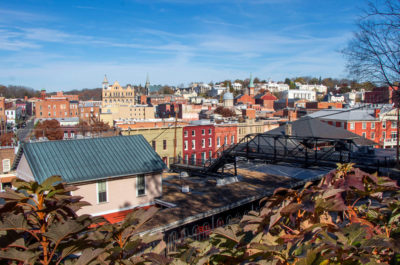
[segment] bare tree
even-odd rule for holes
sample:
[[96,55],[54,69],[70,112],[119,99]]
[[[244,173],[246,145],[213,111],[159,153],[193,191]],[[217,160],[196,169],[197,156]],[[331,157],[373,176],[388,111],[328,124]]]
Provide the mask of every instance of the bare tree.
[[377,0],[368,2],[368,7],[365,11],[363,16],[359,20],[357,24],[358,30],[354,35],[353,39],[349,42],[347,48],[343,50],[348,62],[347,67],[351,75],[360,80],[366,81],[370,81],[391,86],[400,79],[400,0]]

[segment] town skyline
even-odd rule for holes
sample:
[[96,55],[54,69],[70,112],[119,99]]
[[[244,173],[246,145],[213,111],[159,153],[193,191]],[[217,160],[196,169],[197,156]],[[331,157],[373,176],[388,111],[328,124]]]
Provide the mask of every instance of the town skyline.
[[54,3],[34,3],[27,1],[0,4],[0,58],[3,63],[0,69],[0,83],[6,85],[21,85],[37,89],[45,89],[50,92],[99,87],[104,74],[122,84],[133,83],[143,85],[149,73],[151,84],[168,84],[173,86],[194,81],[205,82],[233,79],[246,79],[252,74],[263,79],[282,81],[287,77],[306,76],[329,76],[335,78],[346,78],[345,61],[340,52],[353,35],[355,21],[365,6],[363,1],[316,3],[312,1],[289,0],[285,1],[207,1],[203,2],[162,0],[149,3],[144,1],[125,1],[117,3],[102,2],[95,5],[88,1],[76,3],[61,1]]

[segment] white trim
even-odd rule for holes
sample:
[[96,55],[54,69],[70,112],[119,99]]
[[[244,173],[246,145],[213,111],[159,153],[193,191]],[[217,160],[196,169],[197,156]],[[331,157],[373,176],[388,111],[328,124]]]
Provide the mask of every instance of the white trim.
[[137,208],[145,207],[148,206],[156,204],[153,202],[149,202],[147,203],[133,206],[129,206],[122,208],[115,209],[98,213],[92,214],[90,215],[93,216],[97,216],[109,214],[118,212],[132,209]]

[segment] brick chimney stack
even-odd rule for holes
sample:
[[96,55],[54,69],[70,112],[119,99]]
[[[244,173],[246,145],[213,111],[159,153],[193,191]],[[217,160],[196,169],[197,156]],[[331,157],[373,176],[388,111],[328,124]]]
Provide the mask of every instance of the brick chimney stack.
[[380,109],[374,109],[374,117],[377,118],[378,118],[380,113]]
[[41,99],[44,100],[45,100],[46,96],[46,91],[47,90],[43,89],[41,91]]

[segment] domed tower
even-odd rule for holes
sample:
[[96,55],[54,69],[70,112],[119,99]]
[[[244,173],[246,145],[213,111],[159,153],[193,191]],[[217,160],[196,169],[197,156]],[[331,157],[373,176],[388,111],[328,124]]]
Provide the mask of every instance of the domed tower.
[[228,92],[226,92],[223,97],[223,103],[224,107],[233,107],[234,103],[234,97],[232,93]]

